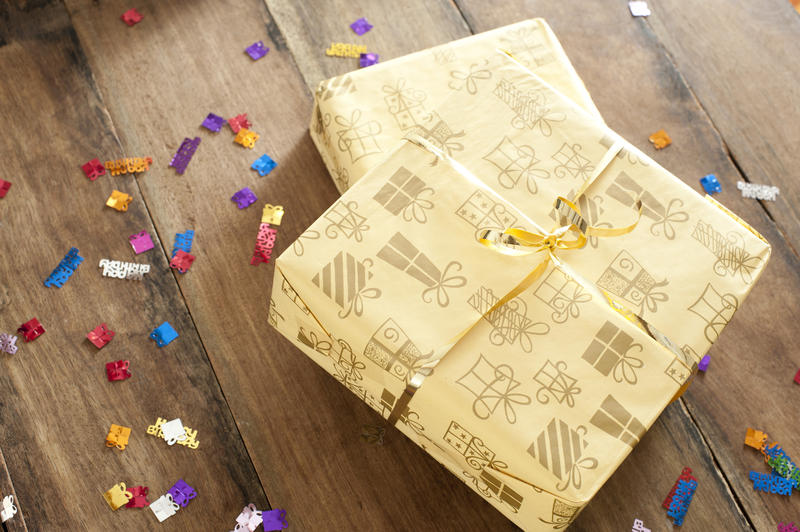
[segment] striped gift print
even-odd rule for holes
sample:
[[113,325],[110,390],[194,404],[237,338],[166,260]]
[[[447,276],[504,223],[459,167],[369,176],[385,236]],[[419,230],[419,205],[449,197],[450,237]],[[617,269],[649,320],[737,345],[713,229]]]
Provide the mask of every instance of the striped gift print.
[[312,282],[341,307],[346,310],[361,290],[365,288],[367,281],[373,276],[367,269],[364,264],[348,253],[340,251],[331,262],[324,266],[322,270],[313,277]]
[[378,252],[377,256],[398,269],[405,272],[412,277],[429,287],[436,285],[440,280],[442,276],[441,272],[430,260],[426,255],[422,253],[404,236],[398,232],[393,235],[387,244]]
[[528,449],[528,453],[539,461],[542,466],[549,470],[560,480],[569,479],[572,469],[581,458],[584,449],[588,444],[579,432],[570,428],[564,421],[553,418]]
[[348,74],[343,76],[335,77],[320,85],[319,90],[324,101],[329,99],[332,97],[347,93],[354,92],[356,88],[351,78]]

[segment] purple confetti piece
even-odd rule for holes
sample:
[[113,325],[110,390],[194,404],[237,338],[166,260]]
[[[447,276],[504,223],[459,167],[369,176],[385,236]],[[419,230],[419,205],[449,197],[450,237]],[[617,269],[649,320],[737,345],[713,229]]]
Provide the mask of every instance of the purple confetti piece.
[[264,531],[272,531],[281,530],[287,528],[288,524],[285,519],[286,511],[282,509],[276,509],[262,512],[263,526]]
[[350,25],[351,29],[358,35],[360,36],[369,31],[374,27],[363,17],[357,20]]
[[705,372],[707,369],[709,365],[710,361],[710,355],[706,354],[701,360],[698,364],[698,369],[701,371]]
[[231,200],[236,202],[239,209],[242,209],[247,207],[253,203],[258,199],[252,190],[247,187],[245,187],[234,194],[231,198]]
[[189,501],[197,496],[196,491],[182,479],[180,479],[166,492],[171,495],[175,503],[183,507],[187,506]]
[[222,117],[211,113],[202,122],[201,126],[213,132],[219,132],[226,120]]
[[185,138],[181,144],[178,150],[173,157],[169,165],[174,168],[178,174],[183,174],[188,164],[200,143],[201,140],[198,136],[193,139]]
[[361,67],[367,67],[378,63],[379,55],[375,53],[361,53],[359,61]]
[[259,41],[254,43],[245,49],[245,51],[254,61],[259,59],[266,55],[270,48],[264,46],[263,41]]

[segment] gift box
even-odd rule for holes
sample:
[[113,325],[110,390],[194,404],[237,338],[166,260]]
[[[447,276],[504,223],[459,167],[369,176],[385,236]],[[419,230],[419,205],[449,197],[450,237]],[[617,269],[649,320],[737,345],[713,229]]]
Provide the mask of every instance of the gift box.
[[698,361],[745,299],[769,258],[770,246],[749,226],[710,198],[703,198],[506,53],[487,54],[492,81],[474,94],[454,89],[436,112],[464,129],[464,152],[454,157],[422,131],[414,132],[331,207],[278,258],[268,320],[305,353],[505,515],[527,531],[566,527],[631,451],[667,404],[687,386]]
[[543,19],[532,19],[469,37],[378,64],[321,82],[316,91],[310,133],[339,191],[344,192],[391,151],[404,134],[411,132],[427,132],[436,137],[443,147],[455,155],[461,150],[460,139],[465,133],[440,118],[435,110],[451,90],[460,90],[473,95],[481,85],[491,82],[491,73],[485,60],[488,54],[497,47],[509,51],[522,62],[591,114],[600,116],[581,80],[572,66],[553,32]]

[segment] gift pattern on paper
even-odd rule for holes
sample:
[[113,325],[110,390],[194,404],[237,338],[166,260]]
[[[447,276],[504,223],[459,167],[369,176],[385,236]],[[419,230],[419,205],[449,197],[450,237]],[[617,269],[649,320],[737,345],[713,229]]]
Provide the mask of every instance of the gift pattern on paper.
[[578,514],[578,512],[582,507],[569,504],[554,497],[551,517],[547,520],[539,518],[541,522],[549,525],[553,525],[553,529],[557,530],[565,528],[574,521]]
[[467,390],[474,396],[473,407],[473,413],[480,419],[487,419],[497,411],[499,406],[503,406],[502,410],[508,423],[513,424],[518,420],[514,405],[525,406],[531,404],[531,398],[525,394],[515,391],[522,383],[515,378],[514,368],[506,364],[493,364],[481,353],[477,360],[467,372],[455,382]]
[[631,447],[635,447],[646,430],[643,424],[636,418],[629,413],[612,395],[608,395],[603,401],[599,409],[595,412],[590,421],[592,425],[600,429],[609,435],[622,441]]
[[566,404],[567,407],[572,408],[575,404],[574,396],[581,393],[581,389],[576,386],[578,380],[566,374],[567,364],[563,361],[558,361],[554,364],[549,358],[542,367],[538,370],[532,379],[541,386],[536,393],[536,397],[539,402],[544,405],[548,404],[553,397],[559,404]]
[[706,323],[704,330],[706,339],[712,343],[716,341],[720,333],[732,318],[739,305],[738,299],[731,293],[722,294],[709,283],[701,295],[688,309],[700,318]]
[[606,194],[626,206],[633,207],[637,201],[642,201],[642,215],[654,221],[650,227],[650,233],[655,236],[663,236],[669,240],[676,239],[676,224],[686,223],[689,219],[689,213],[679,210],[684,204],[680,198],[675,198],[669,201],[666,207],[624,171],[619,173],[612,184],[606,189]]
[[325,101],[337,96],[354,92],[357,90],[354,81],[350,75],[342,75],[324,81],[320,83],[317,89],[317,93],[318,97]]
[[551,317],[556,324],[564,323],[571,317],[577,319],[580,315],[580,305],[587,303],[592,299],[590,294],[578,283],[561,270],[554,267],[547,275],[534,292],[537,298],[546,304],[553,311]]
[[[371,337],[366,346],[364,352],[365,357],[396,378],[407,383],[433,353],[424,355],[392,318],[388,318],[375,332]],[[433,370],[428,370],[425,374],[430,375]]]
[[398,232],[393,235],[387,244],[377,253],[378,257],[427,286],[422,293],[423,302],[429,303],[433,301],[435,296],[436,303],[441,307],[447,307],[451,299],[447,291],[453,288],[460,288],[466,285],[466,277],[458,275],[451,275],[451,271],[457,272],[462,270],[462,265],[456,261],[452,261],[442,270],[435,266],[433,262],[423,253],[418,250],[403,234]]
[[427,222],[427,210],[431,210],[435,206],[430,198],[434,195],[434,190],[421,179],[402,166],[389,178],[386,183],[372,198],[395,216],[402,215],[403,220],[409,222],[413,220],[423,224]]
[[468,303],[488,321],[493,327],[489,335],[490,342],[494,345],[500,346],[506,343],[512,345],[519,339],[519,346],[527,353],[532,352],[532,336],[547,334],[550,329],[549,325],[543,322],[535,322],[526,316],[527,312],[527,305],[523,299],[515,298],[489,313],[489,310],[497,304],[499,298],[493,294],[491,289],[481,286],[477,292],[470,296]]
[[362,114],[360,110],[354,110],[349,119],[345,117],[337,115],[334,119],[335,123],[342,128],[337,130],[338,142],[337,146],[340,151],[348,153],[352,163],[366,156],[383,152],[376,137],[382,130],[380,123],[374,120],[362,121]]
[[493,94],[511,108],[515,115],[511,122],[511,126],[517,129],[525,128],[536,131],[546,137],[551,136],[555,125],[566,120],[566,114],[560,111],[555,111],[547,96],[543,91],[522,89],[513,83],[505,79],[499,81],[495,87]]
[[729,275],[733,277],[739,276],[744,283],[749,284],[753,281],[753,272],[759,270],[763,265],[763,258],[751,254],[744,248],[744,237],[738,232],[729,232],[724,235],[702,220],[698,220],[691,236],[710,251],[717,259],[714,263],[713,272],[722,277]]
[[517,28],[509,29],[501,39],[501,42],[505,44],[504,48],[508,49],[512,55],[528,68],[535,68],[551,63],[556,60],[555,56],[551,48],[547,44],[546,37],[539,26],[523,26]]
[[339,314],[339,318],[346,318],[352,311],[357,316],[362,316],[364,299],[375,299],[381,296],[381,290],[374,287],[366,287],[367,283],[373,276],[370,270],[373,264],[372,260],[367,258],[360,262],[348,252],[340,251],[333,260],[324,266],[321,272],[317,273],[312,279],[312,283],[321,289],[323,293],[336,302],[342,309]]
[[356,357],[348,343],[342,339],[336,339],[316,330],[309,325],[299,327],[297,340],[332,360],[334,372],[333,376],[340,382],[353,391],[362,391],[361,382],[363,378],[361,371],[365,369],[366,365]]
[[456,215],[476,229],[476,238],[480,238],[486,229],[495,229],[504,230],[511,227],[516,227],[517,217],[502,203],[494,200],[486,192],[476,189],[456,211]]
[[535,150],[530,145],[517,145],[505,135],[500,143],[482,158],[500,170],[497,176],[498,183],[504,188],[511,189],[518,185],[520,180],[524,180],[528,192],[535,195],[538,191],[536,179],[548,179],[550,175],[549,171],[536,167],[541,161],[535,157]]
[[448,444],[460,454],[471,469],[478,472],[478,477],[467,471],[463,471],[463,475],[471,481],[473,485],[484,497],[497,499],[507,504],[513,512],[518,512],[523,502],[523,498],[520,494],[501,482],[491,470],[502,470],[508,467],[506,463],[496,459],[496,453],[487,447],[483,440],[473,434],[456,421],[451,421],[443,438]]
[[483,64],[476,63],[470,64],[468,71],[455,70],[450,72],[450,78],[452,78],[448,85],[452,90],[464,90],[471,95],[477,94],[478,82],[490,79],[492,75],[491,71],[487,68],[489,61],[484,59]]
[[582,472],[596,469],[598,465],[598,460],[592,457],[588,457],[583,454],[588,444],[585,438],[587,432],[584,426],[580,425],[576,428],[570,428],[567,423],[554,417],[531,444],[528,449],[528,453],[543,467],[548,470],[562,483],[555,486],[558,491],[564,491],[570,484],[576,489],[580,489],[582,482]]
[[325,235],[329,238],[333,239],[337,238],[340,234],[349,239],[352,238],[357,242],[361,242],[364,234],[370,227],[366,223],[366,218],[357,213],[358,204],[354,201],[350,201],[346,203],[342,201],[337,201],[327,210],[322,217],[330,223],[325,230]]
[[[416,125],[408,130],[406,137],[420,136],[428,141],[451,157],[454,152],[459,152],[464,150],[463,144],[455,140],[466,135],[464,130],[456,133],[436,112],[430,114],[431,119],[428,125]],[[434,165],[438,163],[439,157],[434,155],[430,164]]]
[[597,333],[583,354],[582,359],[589,363],[602,375],[607,376],[611,373],[615,381],[619,383],[626,382],[633,385],[638,382],[637,370],[643,368],[644,364],[641,359],[634,357],[631,353],[643,353],[643,345],[634,341],[631,336],[609,321],[606,321]]
[[398,125],[401,130],[406,130],[416,126],[425,124],[430,122],[432,118],[431,114],[425,109],[424,101],[428,98],[425,92],[406,86],[406,80],[403,78],[399,78],[394,85],[383,85],[384,100],[387,106],[389,112],[395,119]]
[[666,279],[659,282],[649,273],[641,265],[627,250],[622,250],[605,270],[597,282],[597,286],[619,297],[633,306],[641,309],[645,307],[652,312],[658,311],[658,302],[665,302],[670,300],[665,287],[669,284]]
[[575,143],[569,144],[565,142],[560,147],[551,157],[557,164],[553,171],[554,175],[559,178],[563,178],[569,175],[574,178],[578,178],[583,182],[589,179],[595,168],[589,159],[580,153],[583,148],[580,144]]
[[[411,410],[410,406],[406,406],[401,413],[399,417],[399,421],[408,426],[418,434],[424,433],[425,429],[420,422],[418,413]],[[396,398],[389,390],[384,388],[381,395],[380,406],[378,410],[383,417],[388,418],[395,406],[396,402]]]

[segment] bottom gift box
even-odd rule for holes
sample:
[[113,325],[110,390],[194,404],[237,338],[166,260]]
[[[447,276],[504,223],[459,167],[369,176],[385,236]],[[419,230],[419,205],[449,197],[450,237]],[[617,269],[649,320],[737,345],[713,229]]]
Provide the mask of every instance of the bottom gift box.
[[578,276],[558,258],[557,246],[528,253],[508,252],[480,240],[486,230],[512,226],[541,232],[530,219],[450,160],[414,142],[404,141],[389,157],[349,190],[277,259],[268,321],[296,346],[515,523],[527,530],[564,529],[600,488],[695,371],[695,361],[657,341],[636,318],[623,312],[602,292]]

